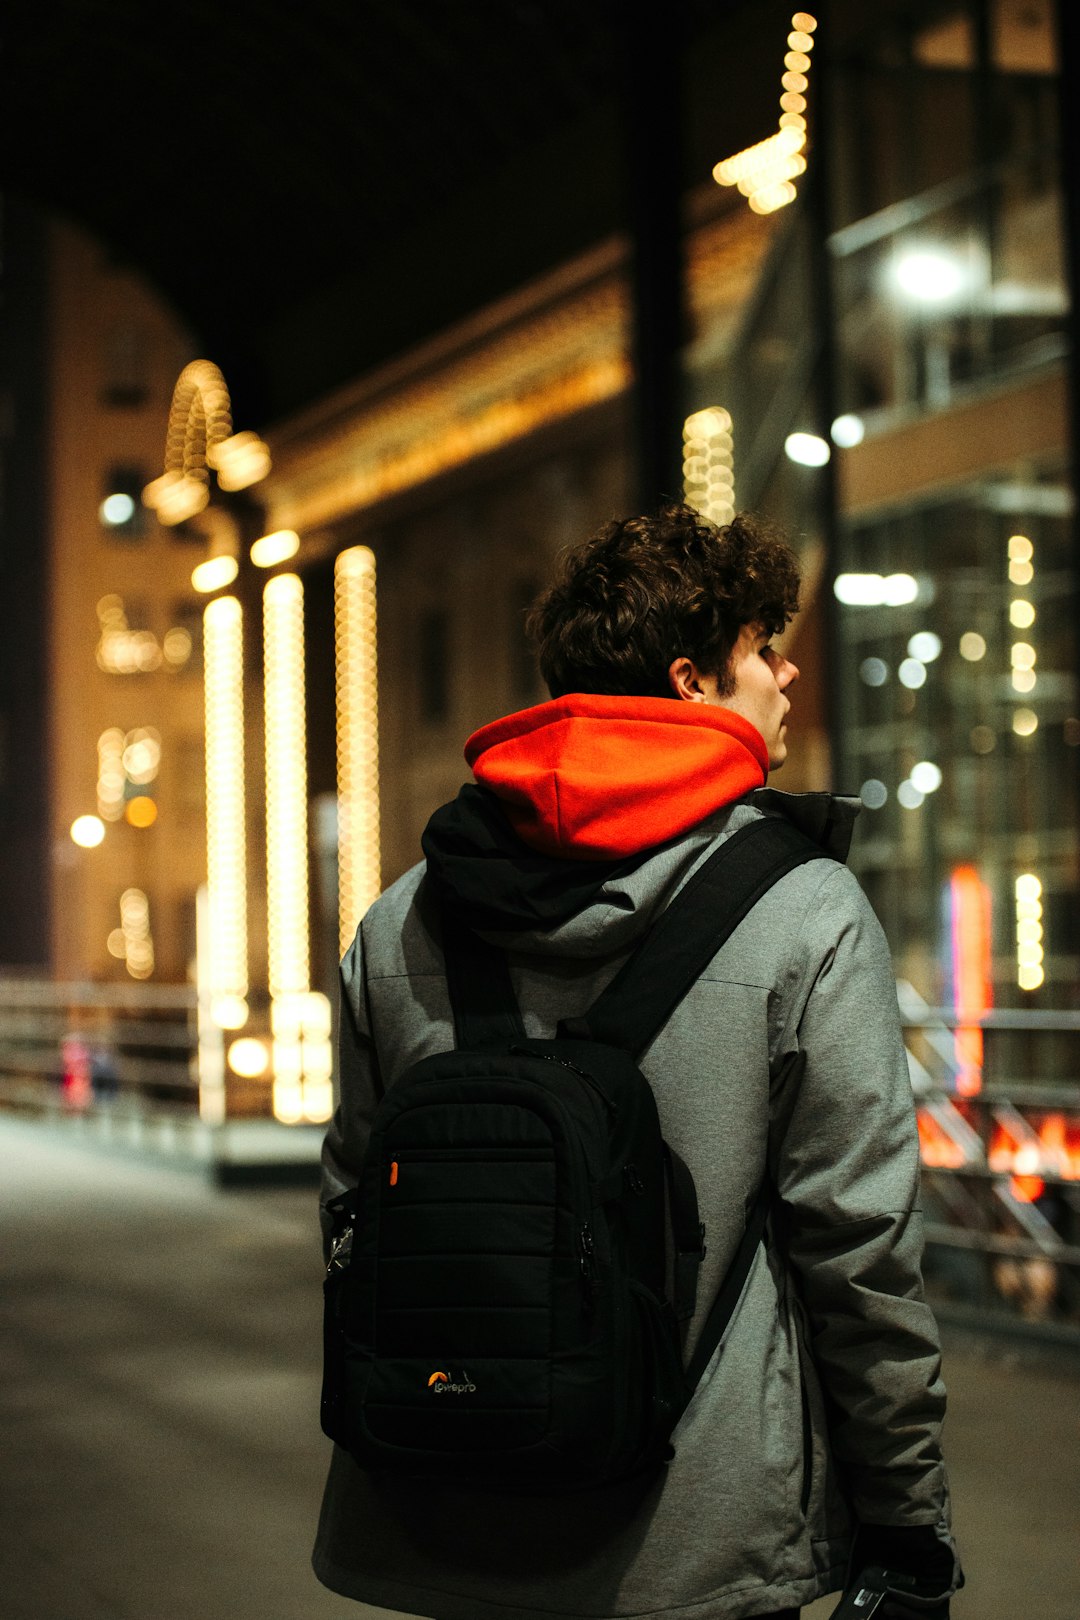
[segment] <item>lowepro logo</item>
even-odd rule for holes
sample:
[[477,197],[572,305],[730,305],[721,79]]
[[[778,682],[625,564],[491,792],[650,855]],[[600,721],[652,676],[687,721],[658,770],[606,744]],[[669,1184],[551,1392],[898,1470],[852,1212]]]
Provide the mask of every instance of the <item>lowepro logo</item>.
[[428,1380],[428,1387],[435,1394],[449,1393],[456,1394],[476,1393],[476,1386],[463,1369],[460,1381],[454,1381],[447,1372],[439,1371],[432,1372]]

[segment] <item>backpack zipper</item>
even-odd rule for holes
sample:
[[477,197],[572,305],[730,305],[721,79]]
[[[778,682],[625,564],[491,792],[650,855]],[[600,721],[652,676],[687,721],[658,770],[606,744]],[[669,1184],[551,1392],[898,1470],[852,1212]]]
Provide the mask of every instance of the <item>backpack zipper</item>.
[[[590,1314],[593,1308],[593,1285],[597,1271],[594,1238],[590,1221],[587,1214],[577,1233],[577,1246],[584,1307]],[[598,1097],[611,1116],[617,1117],[618,1107],[593,1077],[570,1061],[548,1053],[537,1052],[521,1045],[515,1045],[510,1048],[511,1053],[541,1059],[567,1069],[585,1082],[591,1093]],[[579,1166],[575,1154],[572,1158],[580,1208],[586,1211],[591,1207],[587,1192],[589,1180],[587,1167]],[[565,1114],[564,1106],[558,1097],[551,1095],[550,1100],[560,1112]]]
[[592,1092],[598,1096],[608,1111],[615,1117],[618,1113],[618,1106],[607,1094],[595,1079],[595,1078],[568,1060],[551,1054],[538,1052],[524,1046],[516,1045],[510,1048],[512,1053],[523,1055],[556,1064],[572,1072],[587,1083]]

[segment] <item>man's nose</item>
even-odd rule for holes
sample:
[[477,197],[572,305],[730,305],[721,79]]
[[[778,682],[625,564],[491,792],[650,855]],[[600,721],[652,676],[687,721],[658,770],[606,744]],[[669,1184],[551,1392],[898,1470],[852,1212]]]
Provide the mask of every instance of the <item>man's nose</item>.
[[791,660],[784,658],[777,674],[777,683],[781,690],[785,690],[789,686],[793,684],[799,679],[800,673],[799,669]]

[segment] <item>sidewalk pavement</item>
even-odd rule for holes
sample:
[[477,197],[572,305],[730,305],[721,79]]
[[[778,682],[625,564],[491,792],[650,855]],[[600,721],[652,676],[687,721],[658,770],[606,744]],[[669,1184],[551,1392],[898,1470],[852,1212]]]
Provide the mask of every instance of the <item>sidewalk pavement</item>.
[[[385,1613],[335,1597],[317,1585],[308,1563],[328,1449],[318,1427],[320,1265],[313,1193],[296,1189],[221,1190],[182,1170],[131,1160],[50,1136],[47,1131],[0,1115],[0,1391],[5,1439],[0,1454],[0,1612],[9,1620],[380,1620]],[[968,1587],[953,1604],[955,1620],[1079,1620],[1080,1360],[968,1338],[947,1341],[946,1375],[950,1390],[947,1448]],[[834,1599],[804,1610],[804,1620],[826,1620]]]

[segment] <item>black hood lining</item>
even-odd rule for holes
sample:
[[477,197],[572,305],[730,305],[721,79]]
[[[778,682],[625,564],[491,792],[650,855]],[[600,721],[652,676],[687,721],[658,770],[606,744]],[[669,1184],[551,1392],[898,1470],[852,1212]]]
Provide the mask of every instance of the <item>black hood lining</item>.
[[496,795],[475,784],[465,784],[455,800],[441,807],[430,819],[421,841],[428,868],[428,877],[441,903],[453,909],[473,928],[497,932],[550,931],[586,908],[607,882],[637,869],[655,850],[645,850],[620,859],[573,860],[545,855],[529,847],[513,830]]

